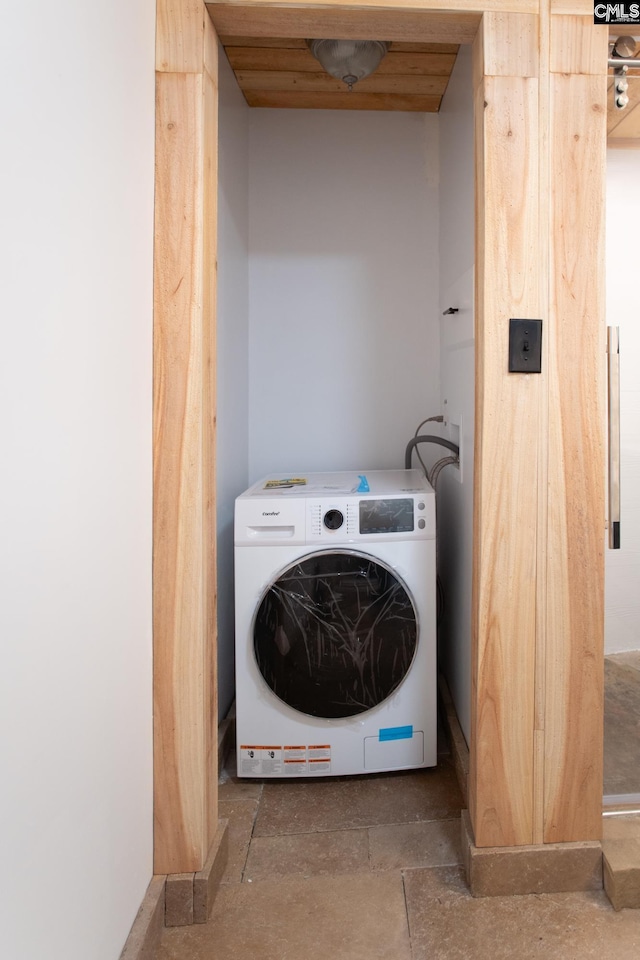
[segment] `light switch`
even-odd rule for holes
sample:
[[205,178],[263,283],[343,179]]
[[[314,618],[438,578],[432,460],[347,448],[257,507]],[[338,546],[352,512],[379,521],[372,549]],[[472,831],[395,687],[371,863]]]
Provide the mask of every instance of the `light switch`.
[[509,372],[530,373],[541,373],[541,348],[542,320],[537,319],[533,320],[517,319],[512,318],[509,322]]

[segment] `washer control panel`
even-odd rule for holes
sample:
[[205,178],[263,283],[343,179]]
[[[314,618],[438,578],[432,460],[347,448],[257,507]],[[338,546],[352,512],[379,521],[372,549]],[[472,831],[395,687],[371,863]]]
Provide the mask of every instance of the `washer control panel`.
[[372,496],[341,498],[334,501],[319,501],[309,500],[307,506],[307,536],[309,541],[360,542],[376,539],[423,539],[434,535],[436,517],[430,518],[433,507],[432,502],[423,495],[406,495],[377,497]]

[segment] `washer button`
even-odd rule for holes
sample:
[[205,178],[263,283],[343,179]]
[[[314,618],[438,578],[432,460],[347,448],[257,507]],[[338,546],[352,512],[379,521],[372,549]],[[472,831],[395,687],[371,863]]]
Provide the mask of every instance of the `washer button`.
[[418,526],[420,529],[424,529],[426,525],[426,521],[422,518],[421,517],[418,521]]
[[425,508],[425,503],[421,501],[417,504],[419,510],[424,510]]

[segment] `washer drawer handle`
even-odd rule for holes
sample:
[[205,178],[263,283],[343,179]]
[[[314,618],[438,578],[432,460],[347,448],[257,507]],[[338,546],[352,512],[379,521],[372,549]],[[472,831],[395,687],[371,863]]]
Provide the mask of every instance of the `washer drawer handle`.
[[291,525],[285,525],[281,526],[273,525],[247,526],[247,536],[254,539],[261,538],[266,538],[275,539],[279,538],[284,539],[293,537],[295,532],[295,526]]

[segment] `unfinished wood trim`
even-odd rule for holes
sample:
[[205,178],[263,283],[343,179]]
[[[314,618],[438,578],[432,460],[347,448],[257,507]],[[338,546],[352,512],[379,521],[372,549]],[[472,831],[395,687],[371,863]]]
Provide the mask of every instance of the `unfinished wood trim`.
[[486,13],[483,20],[484,64],[484,76],[538,77],[538,17],[533,15],[506,13]]
[[[217,827],[217,737],[214,453],[215,445],[215,284],[217,120],[217,53],[210,32],[205,39],[204,21],[200,34],[199,70],[183,72],[158,71],[156,113],[156,183],[154,273],[154,869],[157,874],[187,874],[201,870]],[[193,0],[185,0],[184,7],[177,3],[159,6],[160,27],[187,35],[196,20]],[[194,47],[184,61],[193,67]],[[170,39],[158,49],[174,49]],[[202,18],[208,15],[200,2]]]
[[[474,244],[475,254],[474,293],[475,377],[474,391],[475,417],[474,446],[474,476],[482,472],[483,456],[483,440],[482,420],[476,413],[484,407],[483,372],[485,367],[484,350],[484,340],[478,334],[483,320],[482,305],[484,301],[484,237],[486,229],[484,196],[486,192],[484,155],[485,149],[484,104],[484,48],[483,25],[481,24],[472,49],[472,71],[474,114],[474,166],[475,188]],[[476,798],[477,794],[475,743],[478,713],[479,595],[480,591],[479,576],[480,543],[482,528],[482,502],[478,482],[474,479],[472,591],[471,628],[471,690],[468,789],[467,800],[471,821],[476,824],[477,816]]]
[[216,76],[204,72],[204,85],[203,256],[203,476],[203,500],[204,522],[201,540],[203,555],[203,586],[205,597],[204,620],[204,712],[203,721],[206,733],[205,808],[207,819],[207,842],[216,835],[218,820],[217,754],[218,740],[217,617],[217,547],[216,524],[216,320],[217,286],[217,196],[218,174],[218,108],[217,57],[210,65]]
[[[212,80],[217,91],[218,84],[219,62],[219,39],[217,33],[204,4],[204,37],[203,68]],[[216,107],[216,121],[213,129],[216,155],[217,155],[217,143],[218,139],[217,128],[217,104]],[[209,132],[206,127],[205,133]]]
[[207,6],[218,34],[243,37],[321,38],[335,36],[362,39],[384,39],[390,41],[448,43],[472,43],[482,17],[478,13],[455,13],[392,9],[362,8],[355,4],[345,7],[319,7],[314,5],[291,3],[254,5],[229,3],[209,3]]
[[569,74],[587,74],[601,76],[607,71],[607,45],[603,43],[603,37],[608,39],[607,30],[593,23],[593,7],[590,16],[551,16],[551,25],[550,40],[551,44],[550,71],[554,73]]
[[538,492],[536,592],[536,647],[535,656],[533,794],[533,842],[541,845],[544,841],[545,703],[547,600],[546,558],[548,547],[548,491],[549,369],[550,341],[546,331],[548,321],[547,306],[549,302],[550,204],[549,120],[550,82],[549,70],[550,52],[550,14],[547,6],[542,4],[539,21],[539,134],[540,140],[539,163],[539,282],[541,313],[543,319],[541,389],[538,437]]
[[[378,0],[349,0],[348,4],[341,0],[323,0],[319,3],[315,0],[251,0],[239,3],[235,0],[221,0],[217,3],[207,3],[208,7],[228,6],[232,8],[238,6],[253,8],[257,11],[261,9],[295,7],[300,9],[319,10],[353,10],[365,13],[378,10],[389,11],[393,14],[403,16],[405,12],[419,11],[447,16],[451,15],[469,13],[480,15],[488,11],[499,12],[537,13],[540,0],[444,0]],[[216,17],[212,16],[215,25]]]
[[202,68],[202,55],[206,12],[203,0],[156,0],[156,70],[164,72],[184,72],[199,73]]
[[[593,26],[593,0],[549,0],[550,12],[555,15],[579,15],[590,16]],[[545,1],[541,0],[541,5]],[[605,30],[609,28],[604,27]]]
[[203,528],[202,369],[202,167],[199,153],[202,142],[202,76],[193,74],[159,74],[157,78],[156,129],[156,219],[154,283],[154,682],[155,873],[174,874],[199,869],[206,856],[204,814],[205,774],[202,671],[204,654],[202,532]]
[[[508,104],[508,97],[521,98],[518,79],[485,76],[490,69],[515,69],[519,58],[509,58],[507,37],[495,41],[490,30],[516,31],[516,17],[485,16],[475,46],[477,169],[477,341],[473,695],[470,794],[470,811],[478,847],[599,840],[601,827],[603,687],[604,408],[604,352],[603,247],[606,101],[605,78],[589,75],[599,62],[604,70],[607,31],[587,30],[586,18],[551,18],[546,6],[539,20],[539,81],[527,80],[538,92],[527,111]],[[543,373],[521,386],[505,385],[506,351],[503,328],[509,315],[543,318]],[[522,313],[512,301],[526,246],[539,261],[531,271]],[[518,170],[518,137],[525,135],[532,166]],[[526,455],[511,429],[519,421],[532,447]],[[551,65],[560,66],[559,51],[567,54],[572,74],[550,72]],[[531,392],[524,413],[518,406],[520,390]],[[523,481],[523,471],[533,473],[533,486]],[[494,43],[501,52],[502,60],[489,54]],[[519,231],[517,215],[528,209]],[[572,354],[571,343],[578,337],[580,346]],[[499,503],[491,488],[502,492]],[[536,517],[529,530],[530,510]]]
[[551,342],[549,424],[549,506],[547,572],[547,655],[545,727],[545,842],[597,839],[601,837],[604,632],[604,587],[606,360],[604,309],[604,230],[606,142],[606,77],[552,75],[551,82],[551,296],[548,335]]
[[476,302],[477,392],[476,418],[479,454],[474,470],[476,528],[474,566],[476,625],[474,664],[475,727],[471,746],[471,792],[473,796],[474,835],[479,846],[505,846],[532,843],[533,741],[536,620],[536,562],[538,421],[541,386],[540,377],[507,373],[509,317],[540,317],[538,261],[538,82],[532,78],[484,77],[483,109],[478,121],[483,127],[478,165],[484,180],[476,191],[485,202],[478,248],[478,271],[484,282]]

